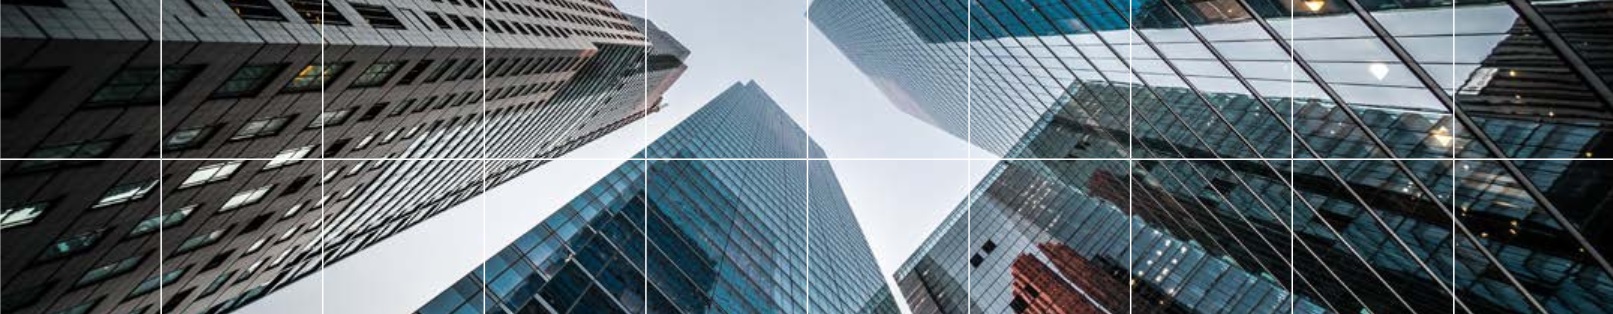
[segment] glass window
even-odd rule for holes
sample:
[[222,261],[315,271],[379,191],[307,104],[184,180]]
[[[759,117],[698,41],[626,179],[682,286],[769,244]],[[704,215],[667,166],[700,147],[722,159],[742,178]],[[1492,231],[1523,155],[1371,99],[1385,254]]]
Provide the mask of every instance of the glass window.
[[89,313],[98,303],[103,297],[98,296],[61,311],[54,312],[53,314],[82,314]]
[[183,222],[199,205],[192,204],[166,214],[150,217],[139,222],[129,233],[129,237],[139,236],[165,228],[173,226]]
[[283,116],[246,122],[230,139],[232,141],[249,139],[277,135],[294,116]]
[[458,64],[459,60],[455,59],[450,59],[445,61],[445,62],[429,75],[426,77],[425,82],[428,83],[435,82],[441,79],[453,68]]
[[207,183],[221,181],[229,179],[239,168],[243,162],[241,161],[229,161],[202,166],[191,173],[178,187],[182,189],[201,185]]
[[69,159],[85,159],[104,158],[110,156],[116,147],[128,137],[118,137],[116,138],[79,142],[67,144],[43,147],[33,150],[26,155],[29,159],[18,162],[17,171],[29,171],[42,170],[89,163],[93,161]]
[[353,87],[370,87],[383,85],[406,62],[402,61],[396,61],[394,62],[385,62],[373,64],[364,70],[355,80],[352,84]]
[[307,22],[311,24],[340,25],[352,25],[339,12],[336,7],[332,5],[327,0],[288,0],[287,2],[293,9],[300,16]]
[[249,20],[287,21],[282,13],[275,8],[269,0],[223,0],[239,17]]
[[167,138],[164,142],[164,150],[169,151],[175,151],[188,149],[197,147],[211,136],[216,127],[213,126],[198,127],[180,130],[169,133]]
[[405,25],[394,15],[387,9],[381,6],[360,4],[356,3],[349,3],[360,16],[366,20],[373,28],[384,29],[406,29]]
[[131,68],[120,71],[93,93],[88,101],[90,106],[110,106],[155,104],[161,97],[166,96],[182,87],[202,67],[174,65],[162,67],[160,76],[156,67]]
[[49,206],[51,202],[34,202],[17,206],[9,207],[0,212],[0,230],[29,224],[36,220]]
[[139,283],[129,295],[131,297],[141,295],[157,289],[159,287],[172,282],[183,276],[187,269],[188,268],[180,268],[162,274],[162,275],[148,278]]
[[84,273],[75,284],[75,286],[82,286],[100,281],[111,277],[125,273],[131,270],[141,262],[146,254],[139,254],[127,258],[94,268]]
[[201,234],[193,236],[180,243],[173,254],[177,255],[192,251],[196,249],[216,242],[222,237],[226,230],[227,229],[218,229]]
[[59,240],[47,248],[40,258],[40,260],[47,260],[72,254],[88,248],[96,243],[102,236],[105,230],[100,229],[68,236]]
[[268,185],[235,194],[224,203],[220,210],[221,212],[231,210],[255,203],[261,200],[274,186],[273,184]]
[[311,122],[306,128],[311,129],[342,124],[348,118],[353,111],[350,109],[342,109],[340,110],[323,112]]
[[215,91],[211,96],[216,98],[252,96],[260,92],[280,70],[286,66],[285,64],[270,64],[268,65],[250,65],[242,66]]
[[428,60],[430,59],[418,62],[408,71],[403,76],[398,83],[398,85],[405,85],[412,84],[428,67],[434,63],[434,60]]
[[310,64],[301,69],[295,77],[285,86],[284,90],[290,92],[301,92],[318,90],[323,86],[331,81],[350,65],[350,63],[335,63],[326,65]]
[[283,151],[270,159],[262,169],[265,170],[272,169],[292,164],[299,162],[311,152],[314,146],[304,146]]
[[92,208],[97,208],[120,204],[140,199],[146,196],[157,184],[157,180],[149,180],[145,181],[128,183],[113,187],[105,193],[103,195]]

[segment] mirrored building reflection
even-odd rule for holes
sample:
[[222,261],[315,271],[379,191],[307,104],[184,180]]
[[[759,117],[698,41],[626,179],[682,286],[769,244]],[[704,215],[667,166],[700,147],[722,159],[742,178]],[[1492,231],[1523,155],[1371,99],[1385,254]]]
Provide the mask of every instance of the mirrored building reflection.
[[438,1],[46,1],[6,1],[0,8],[3,23],[3,115],[0,171],[3,175],[3,289],[0,313],[217,313],[231,311],[423,221],[479,193],[543,164],[540,160],[472,161],[476,158],[554,158],[659,110],[659,96],[682,74],[689,51],[664,32],[601,1],[490,2]]
[[[1115,309],[1151,312],[1216,312],[1240,305],[1234,312],[1324,312],[1597,313],[1613,311],[1604,230],[1609,179],[1604,171],[1610,101],[1604,52],[1609,26],[1607,2],[1291,1],[1218,0],[1112,1],[901,1],[817,1],[810,19],[861,69],[907,112],[1003,157],[1038,159],[1004,161],[896,276],[916,313],[1027,311],[1049,313]],[[1199,281],[1192,270],[1165,266],[1185,262],[1154,246],[1163,241],[1229,262],[1228,271],[1249,275],[1259,286],[1221,286],[1215,275]],[[914,96],[912,92],[955,81],[970,88],[964,97]],[[1068,219],[1090,207],[1111,208],[1114,221]],[[1081,241],[1107,243],[1116,251],[1082,250]],[[1083,233],[1110,227],[1123,221],[1118,234]],[[964,62],[965,79],[943,76]],[[1084,230],[1060,235],[1059,228]]]
[[416,311],[423,314],[463,313],[900,313],[827,160],[781,159],[790,156],[824,156],[822,151],[754,81],[734,85],[649,146],[642,156],[659,156],[625,163]]

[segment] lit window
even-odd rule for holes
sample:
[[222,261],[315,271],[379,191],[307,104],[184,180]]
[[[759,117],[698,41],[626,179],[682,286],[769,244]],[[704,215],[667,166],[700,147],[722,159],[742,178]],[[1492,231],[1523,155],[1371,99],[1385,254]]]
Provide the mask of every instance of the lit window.
[[139,222],[131,231],[129,235],[131,237],[138,236],[176,225],[183,222],[199,205],[188,205],[184,207],[166,214],[150,217]]
[[188,268],[181,268],[164,273],[161,275],[148,278],[140,282],[129,294],[130,297],[141,295],[147,293],[167,284],[171,283],[183,276]]
[[242,66],[216,89],[211,96],[217,98],[253,96],[261,91],[286,64],[272,64],[270,65],[250,65]]
[[226,180],[232,176],[239,168],[243,162],[239,161],[231,161],[202,166],[191,173],[177,188],[185,188],[197,186],[208,183]]
[[229,140],[241,140],[269,136],[279,133],[291,119],[291,116],[279,117],[250,121],[243,125]]
[[238,193],[229,198],[221,207],[220,212],[228,211],[258,202],[275,186],[271,184],[250,190]]
[[148,180],[148,181],[129,183],[115,186],[106,192],[97,202],[92,208],[96,208],[120,204],[143,198],[156,186],[157,180]]
[[40,258],[42,260],[47,260],[72,254],[88,248],[96,243],[102,236],[105,230],[101,229],[93,231],[72,235],[59,240],[47,248]]
[[263,245],[267,243],[268,238],[262,238],[255,242],[250,246],[246,249],[245,253],[252,253],[257,251],[262,248]]
[[50,204],[49,202],[35,202],[6,208],[0,214],[0,229],[8,229],[14,227],[26,225],[35,221]]
[[351,115],[352,109],[344,109],[340,110],[323,112],[311,122],[306,128],[313,129],[328,126],[340,125],[342,123]]
[[299,162],[310,153],[312,152],[314,146],[303,146],[305,147],[291,148],[276,155],[269,160],[262,169],[265,170],[277,168],[292,164]]
[[284,90],[289,92],[310,91],[318,90],[323,86],[331,81],[347,67],[350,63],[336,63],[326,65],[312,64],[305,66],[286,86]]
[[401,68],[404,63],[403,61],[397,61],[395,62],[386,62],[373,64],[364,70],[355,80],[352,84],[353,87],[370,87],[383,85],[395,73]]
[[108,264],[97,267],[85,272],[75,284],[75,286],[82,286],[93,283],[118,275],[125,273],[135,268],[144,258],[146,254],[141,254],[130,257]]
[[109,106],[154,104],[163,96],[168,95],[182,87],[201,68],[197,66],[163,66],[160,76],[156,67],[125,69],[116,74],[107,82],[93,93],[87,103],[92,106]]
[[207,139],[212,133],[215,128],[212,126],[203,126],[194,128],[179,130],[168,134],[168,138],[164,142],[164,150],[169,151],[174,151],[187,149],[196,147]]
[[294,205],[286,211],[282,218],[286,218],[291,217],[295,215],[301,211],[305,206],[306,202],[300,202]]

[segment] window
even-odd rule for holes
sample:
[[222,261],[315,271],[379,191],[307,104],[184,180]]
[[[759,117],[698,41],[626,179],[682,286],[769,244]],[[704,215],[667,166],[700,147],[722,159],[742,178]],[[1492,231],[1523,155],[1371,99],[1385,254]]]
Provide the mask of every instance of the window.
[[212,126],[203,126],[192,128],[179,130],[168,134],[168,138],[164,142],[163,150],[167,151],[176,151],[194,148],[207,140],[213,133],[216,127]]
[[223,229],[219,229],[193,236],[180,243],[172,255],[177,255],[189,252],[207,245],[215,243],[220,239],[228,228]]
[[428,67],[434,63],[434,60],[427,59],[416,63],[410,70],[406,72],[397,84],[400,85],[408,85],[413,83]]
[[105,229],[100,229],[68,236],[58,241],[47,248],[44,253],[40,256],[39,260],[48,260],[68,255],[79,252],[92,246],[102,237]]
[[338,9],[325,0],[288,0],[287,2],[297,14],[310,24],[341,25],[352,25],[338,11]]
[[221,207],[220,212],[228,211],[258,202],[275,186],[272,184],[246,191],[240,192],[229,198]]
[[55,314],[85,314],[90,312],[104,297],[100,296],[97,296],[68,308],[52,313]]
[[359,117],[358,121],[368,121],[372,120],[380,115],[390,103],[383,102],[375,104],[370,107]]
[[137,266],[144,258],[146,254],[139,254],[121,260],[97,267],[85,272],[75,284],[75,286],[82,286],[93,283],[128,272]]
[[120,71],[93,93],[88,101],[89,106],[115,106],[155,104],[159,99],[168,95],[182,87],[195,73],[199,72],[200,66],[175,66],[162,66],[161,75],[156,67],[131,68]]
[[42,91],[59,77],[62,70],[58,68],[40,69],[8,70],[0,76],[0,104],[3,104],[3,117],[13,117],[17,115],[31,103]]
[[441,29],[448,30],[453,29],[453,26],[446,21],[442,16],[434,12],[425,12],[428,18],[437,26]]
[[323,112],[313,120],[305,127],[308,129],[314,129],[328,126],[341,125],[350,115],[353,109],[343,109],[339,110]]
[[130,298],[148,293],[155,290],[159,287],[170,283],[182,277],[188,268],[180,268],[161,274],[161,275],[148,278],[140,282],[129,294]]
[[312,152],[314,146],[304,146],[283,151],[270,159],[261,170],[274,169],[299,162],[310,153]]
[[384,7],[380,6],[360,4],[356,3],[349,3],[359,15],[367,21],[373,28],[386,29],[406,29],[405,25],[394,15]]
[[127,137],[118,137],[116,138],[79,142],[67,144],[50,146],[35,149],[26,155],[29,160],[20,161],[16,167],[18,172],[42,170],[90,163],[93,161],[83,160],[66,160],[71,158],[88,159],[108,157]]
[[229,161],[202,166],[191,173],[178,187],[181,189],[202,185],[208,183],[227,180],[241,167],[242,161]]
[[6,208],[0,212],[0,229],[7,229],[32,223],[50,206],[50,202],[32,202]]
[[162,228],[167,228],[183,222],[199,205],[188,205],[177,210],[161,215],[150,217],[139,222],[131,231],[127,237],[141,236],[158,230]]
[[239,17],[248,20],[287,21],[283,14],[274,7],[269,0],[223,0]]
[[272,64],[268,65],[250,65],[242,66],[223,83],[211,96],[217,98],[252,96],[262,91],[270,81],[287,64]]
[[435,82],[441,79],[452,68],[457,64],[459,60],[455,59],[450,59],[445,61],[443,65],[439,67],[428,76],[426,77],[425,82],[430,83]]
[[385,62],[373,64],[364,70],[355,80],[352,84],[353,87],[371,87],[384,85],[385,83],[406,62],[403,61],[397,61],[393,62]]
[[285,86],[284,90],[290,92],[301,92],[318,90],[327,84],[331,81],[350,65],[350,63],[335,63],[326,65],[312,64],[306,66]]
[[113,187],[105,193],[103,195],[92,208],[98,208],[120,204],[140,199],[146,196],[157,184],[157,180],[147,180],[147,181],[128,183]]
[[228,139],[232,141],[249,139],[277,135],[294,116],[284,116],[250,121],[245,124],[233,135]]

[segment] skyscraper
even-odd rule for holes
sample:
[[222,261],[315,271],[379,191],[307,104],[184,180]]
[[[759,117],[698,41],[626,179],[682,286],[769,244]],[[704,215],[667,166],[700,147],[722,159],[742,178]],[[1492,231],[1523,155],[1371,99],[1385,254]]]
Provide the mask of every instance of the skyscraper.
[[645,149],[638,160],[629,160],[421,308],[417,313],[740,313],[763,312],[798,313],[898,313],[896,306],[828,162],[800,158],[823,155],[821,150],[758,85],[752,82],[734,85]]
[[[1560,3],[1305,1],[987,1],[984,9],[954,5],[919,6],[900,1],[817,1],[811,12],[813,22],[871,77],[901,106],[922,119],[967,122],[937,125],[1005,157],[1036,159],[1004,161],[896,275],[915,312],[1009,311],[1080,312],[1090,308],[1205,312],[1612,312],[1605,230],[1610,183],[1605,114],[1613,113],[1605,54],[1595,52],[1611,22],[1583,17],[1613,12],[1605,2]],[[968,94],[903,103],[915,96],[896,92],[963,80],[932,74],[955,70],[963,62]],[[1046,27],[1071,18],[1084,27]],[[877,38],[913,38],[914,44]]]
[[688,51],[669,36],[601,1],[313,1],[309,0],[145,1],[7,1],[0,9],[3,19],[3,164],[3,313],[224,313],[344,258],[498,184],[658,110],[659,95],[677,78]]

